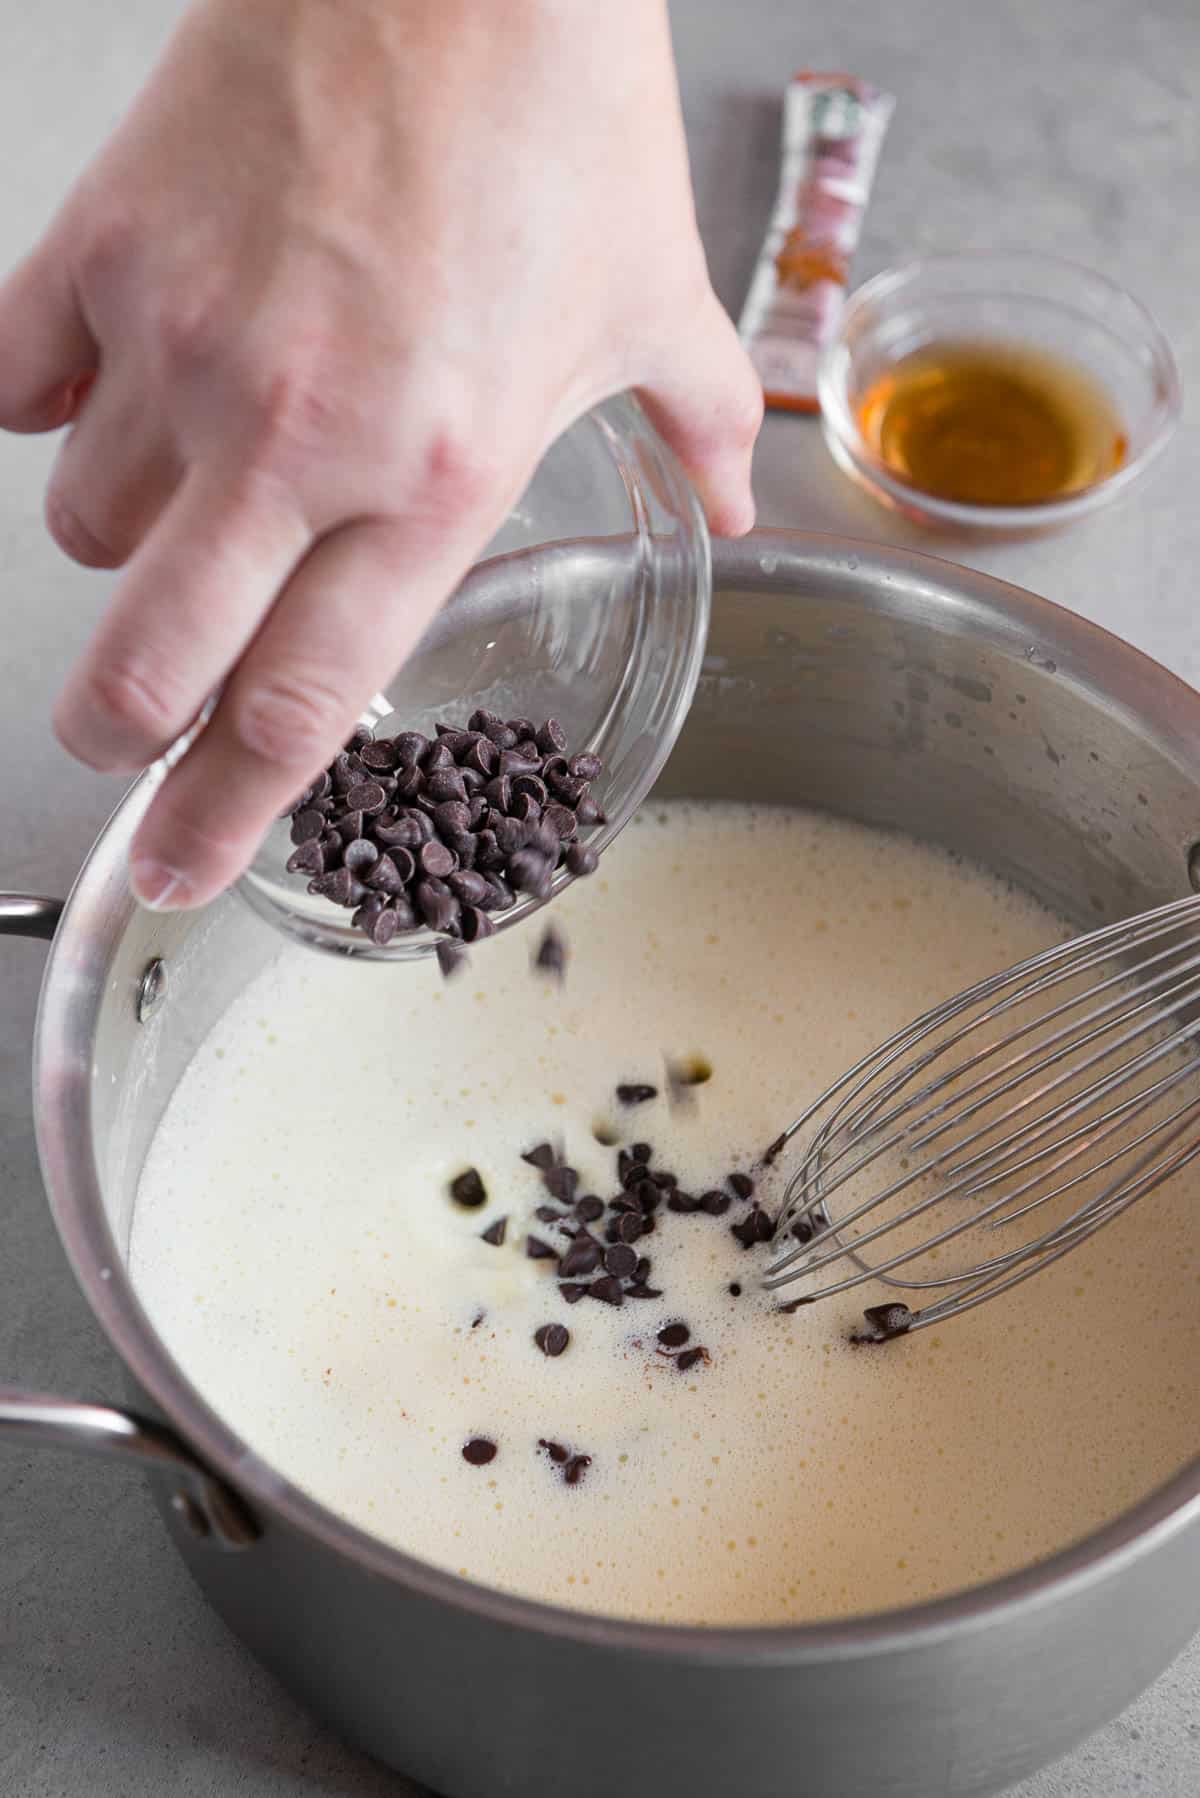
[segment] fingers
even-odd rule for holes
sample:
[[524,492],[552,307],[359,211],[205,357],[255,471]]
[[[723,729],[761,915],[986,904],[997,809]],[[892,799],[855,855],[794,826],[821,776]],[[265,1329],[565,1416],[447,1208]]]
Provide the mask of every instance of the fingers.
[[140,769],[152,761],[188,727],[250,642],[288,576],[307,551],[311,533],[292,496],[268,477],[244,473],[228,479],[199,468],[191,471],[130,564],[89,647],[69,677],[55,710],[55,729],[65,748],[92,767],[106,771]]
[[83,382],[98,363],[98,349],[81,311],[64,259],[43,244],[13,270],[0,287],[0,428],[20,432],[37,432],[55,429],[70,420],[77,402],[76,384]]
[[739,536],[752,528],[756,514],[751,485],[752,453],[764,413],[761,384],[739,342],[734,327],[715,297],[710,294],[694,326],[671,345],[663,367],[639,387],[638,395],[654,426],[677,454],[700,497],[713,533],[724,536]]
[[159,413],[118,370],[108,366],[92,388],[74,426],[61,447],[46,494],[46,520],[57,543],[73,559],[87,566],[113,568],[123,565],[152,529],[178,484],[183,471]]
[[394,520],[351,523],[317,543],[296,571],[264,627],[224,690],[212,720],[160,790],[139,832],[130,858],[133,888],[143,902],[164,910],[184,908],[206,902],[243,873],[271,822],[347,739],[369,698],[410,652],[433,612],[478,550],[476,539],[457,539],[453,566],[439,553],[423,565],[411,530]]

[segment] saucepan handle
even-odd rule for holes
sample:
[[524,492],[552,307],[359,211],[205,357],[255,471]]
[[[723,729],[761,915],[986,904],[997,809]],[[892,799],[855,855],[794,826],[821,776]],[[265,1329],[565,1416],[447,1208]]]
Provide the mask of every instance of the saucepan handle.
[[[194,1534],[208,1538],[224,1549],[239,1550],[250,1546],[262,1533],[237,1494],[214,1476],[170,1428],[114,1407],[76,1401],[0,1386],[0,1443],[50,1445],[125,1459],[138,1466],[169,1473],[178,1484],[171,1503]],[[0,934],[51,939],[64,906],[57,899],[0,892]]]

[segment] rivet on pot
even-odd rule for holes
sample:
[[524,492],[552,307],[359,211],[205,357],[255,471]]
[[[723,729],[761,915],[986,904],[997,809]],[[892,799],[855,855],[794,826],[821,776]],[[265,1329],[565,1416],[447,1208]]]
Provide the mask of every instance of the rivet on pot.
[[172,1509],[193,1537],[202,1539],[210,1535],[210,1523],[201,1507],[191,1495],[181,1490],[174,1493],[170,1501]]
[[155,957],[147,964],[139,983],[137,999],[137,1015],[139,1023],[146,1023],[158,1008],[166,994],[167,980],[165,966],[161,959]]
[[1194,891],[1200,892],[1200,842],[1196,842],[1188,852],[1187,863],[1189,881]]

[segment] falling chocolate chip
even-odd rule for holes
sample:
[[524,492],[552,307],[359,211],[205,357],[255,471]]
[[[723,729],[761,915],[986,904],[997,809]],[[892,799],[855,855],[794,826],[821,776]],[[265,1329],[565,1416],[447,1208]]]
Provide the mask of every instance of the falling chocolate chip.
[[729,1284],[728,1289],[729,1294],[736,1298],[742,1295],[743,1288],[739,1282],[734,1281]]
[[436,955],[440,970],[444,979],[450,979],[463,970],[467,961],[467,956],[461,946],[452,942],[442,941],[437,944]]
[[564,1325],[555,1322],[540,1326],[534,1333],[534,1342],[544,1355],[550,1358],[556,1358],[564,1352],[570,1342],[570,1333]]
[[539,1438],[538,1447],[545,1450],[552,1461],[558,1464],[564,1464],[569,1458],[569,1450],[558,1442]]
[[469,1440],[462,1448],[462,1457],[472,1466],[483,1466],[489,1464],[497,1455],[497,1446],[495,1442],[483,1437],[476,1437]]
[[503,1246],[506,1237],[507,1225],[507,1216],[503,1215],[498,1218],[481,1233],[481,1240],[490,1245],[498,1247]]
[[771,1143],[761,1156],[761,1163],[764,1167],[772,1165],[787,1145],[788,1133],[784,1131]]
[[567,955],[565,942],[553,926],[548,926],[543,935],[533,960],[533,965],[538,972],[561,978],[565,971]]
[[587,1469],[592,1463],[592,1456],[577,1454],[570,1457],[563,1468],[563,1479],[569,1485],[575,1485],[579,1483]]
[[624,1107],[634,1107],[655,1099],[658,1095],[658,1090],[655,1086],[645,1083],[622,1083],[617,1086],[616,1095],[618,1102]]
[[707,1350],[702,1345],[686,1350],[676,1357],[675,1365],[679,1372],[686,1372],[702,1362],[707,1363],[709,1358]]
[[486,1204],[488,1195],[486,1188],[478,1172],[474,1167],[470,1167],[452,1179],[449,1186],[450,1193],[455,1202],[465,1207],[475,1208]]

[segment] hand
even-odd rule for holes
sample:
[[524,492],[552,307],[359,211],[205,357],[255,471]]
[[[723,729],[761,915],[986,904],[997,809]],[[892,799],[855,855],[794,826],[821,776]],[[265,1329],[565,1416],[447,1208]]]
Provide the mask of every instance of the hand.
[[158,757],[220,688],[212,720],[161,785],[130,858],[135,889],[145,903],[180,909],[207,901],[241,873],[271,820],[328,761],[502,520],[552,439],[599,398],[633,387],[693,477],[715,532],[738,534],[753,523],[748,466],[762,411],[758,384],[710,287],[696,230],[663,0],[203,0],[188,17],[148,87],[31,254],[0,290],[0,427],[36,431],[71,423],[47,492],[47,520],[58,543],[79,562],[127,570],[56,711],[65,747],[97,769],[139,769]]

